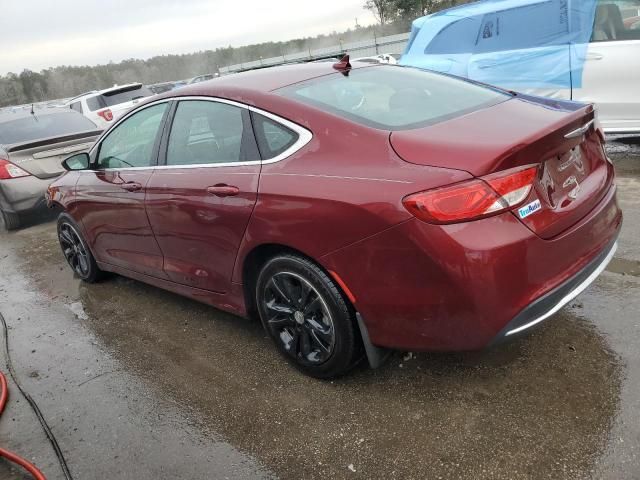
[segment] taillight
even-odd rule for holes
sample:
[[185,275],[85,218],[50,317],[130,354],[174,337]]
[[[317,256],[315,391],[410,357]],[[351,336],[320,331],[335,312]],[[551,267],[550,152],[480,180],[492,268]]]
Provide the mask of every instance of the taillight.
[[113,114],[111,110],[109,109],[105,109],[97,112],[97,114],[105,120],[109,122],[111,122],[113,119]]
[[28,172],[8,161],[4,159],[0,159],[0,180],[5,180],[23,177],[31,175]]
[[472,220],[496,214],[516,207],[526,200],[532,189],[538,170],[538,166],[518,168],[459,183],[451,186],[425,191],[410,195],[403,200],[404,206],[415,216],[420,219],[431,223],[442,224],[454,223]]

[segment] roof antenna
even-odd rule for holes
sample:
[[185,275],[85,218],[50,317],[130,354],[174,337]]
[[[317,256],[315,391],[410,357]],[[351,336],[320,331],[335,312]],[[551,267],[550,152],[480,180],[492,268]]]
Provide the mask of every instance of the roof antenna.
[[33,102],[31,105],[31,109],[30,113],[33,115],[35,115],[34,106]]
[[348,54],[347,54],[343,56],[341,60],[333,65],[333,68],[337,70],[344,72],[342,73],[346,73],[353,67],[350,63],[350,58]]

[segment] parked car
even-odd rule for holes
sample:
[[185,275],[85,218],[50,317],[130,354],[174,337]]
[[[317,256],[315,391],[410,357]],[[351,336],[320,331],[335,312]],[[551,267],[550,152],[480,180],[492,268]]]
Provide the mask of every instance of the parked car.
[[257,313],[280,352],[304,372],[319,378],[346,373],[365,353],[375,365],[386,348],[409,350],[477,350],[515,337],[547,319],[587,287],[605,267],[615,251],[622,218],[616,199],[613,167],[603,150],[603,136],[593,106],[511,93],[445,75],[407,67],[350,63],[347,58],[337,64],[311,63],[256,70],[171,92],[137,107],[108,130],[89,153],[67,159],[68,172],[49,187],[48,202],[63,209],[57,225],[63,253],[75,273],[86,282],[96,281],[103,271],[119,273],[241,315]]
[[640,30],[633,25],[625,23],[624,19],[640,15],[640,0],[585,0],[568,2],[564,0],[503,0],[486,2],[475,2],[418,19],[414,22],[411,37],[400,63],[461,76],[513,90],[556,98],[596,103],[605,132],[619,134],[640,132],[640,91],[637,87],[640,79]]
[[167,92],[172,90],[176,87],[175,86],[174,82],[162,82],[164,83],[160,83],[149,85],[146,87],[154,94],[159,94]]
[[199,83],[205,81],[211,80],[215,78],[219,77],[219,74],[206,74],[198,76],[197,76],[191,79],[186,83],[188,84],[192,84]]
[[394,65],[398,63],[398,61],[402,56],[398,54],[380,54],[373,56],[365,57],[361,57],[354,60],[355,61],[363,62],[368,63],[375,63],[390,64]]
[[88,151],[101,132],[96,125],[79,113],[66,109],[48,109],[9,111],[0,113],[0,212],[6,228],[10,230],[19,228],[22,215],[44,207],[45,203],[44,193],[51,182],[63,172],[62,161],[72,153]]
[[99,91],[89,92],[73,98],[67,102],[67,106],[76,111],[84,115],[97,125],[104,129],[111,125],[111,124],[143,99],[153,95],[153,92],[147,87],[139,83],[117,86]]

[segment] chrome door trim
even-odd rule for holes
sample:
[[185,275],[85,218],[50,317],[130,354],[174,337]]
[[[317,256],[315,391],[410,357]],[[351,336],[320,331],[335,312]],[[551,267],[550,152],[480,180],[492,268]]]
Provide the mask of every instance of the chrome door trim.
[[[264,116],[282,125],[298,134],[298,140],[290,147],[279,155],[273,158],[265,160],[256,160],[240,162],[232,162],[213,164],[167,165],[159,165],[140,167],[133,167],[93,170],[83,170],[87,172],[116,171],[131,171],[183,169],[233,167],[236,166],[247,166],[276,163],[285,159],[296,153],[304,147],[312,140],[313,136],[312,132],[306,128],[277,115],[259,108],[223,98],[210,96],[178,96],[161,99],[147,104],[143,106],[132,110],[117,120],[107,133],[114,129],[122,122],[134,114],[152,106],[173,101],[193,100],[213,102],[227,104],[251,111]],[[102,141],[102,137],[93,146],[89,152],[90,156]]]

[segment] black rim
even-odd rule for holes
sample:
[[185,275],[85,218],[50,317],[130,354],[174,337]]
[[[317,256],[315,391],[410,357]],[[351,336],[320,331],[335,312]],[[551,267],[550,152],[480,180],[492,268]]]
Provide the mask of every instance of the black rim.
[[272,276],[268,281],[264,290],[262,305],[263,310],[266,314],[266,325],[275,339],[279,340],[287,353],[301,363],[315,365],[323,363],[329,359],[335,346],[335,332],[332,318],[325,301],[317,290],[306,280],[297,274],[286,272],[280,272]]
[[72,226],[64,222],[59,229],[59,239],[63,252],[68,263],[75,272],[82,277],[86,277],[89,273],[90,265],[89,256],[78,234]]

